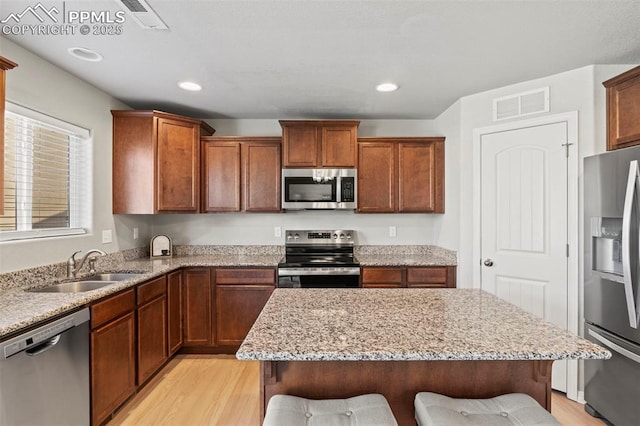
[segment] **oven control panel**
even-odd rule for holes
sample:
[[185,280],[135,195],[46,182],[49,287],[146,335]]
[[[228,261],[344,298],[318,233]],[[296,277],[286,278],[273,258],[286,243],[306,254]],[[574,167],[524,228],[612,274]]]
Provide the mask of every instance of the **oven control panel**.
[[338,244],[346,244],[353,245],[355,241],[355,231],[351,230],[287,230],[285,234],[286,238],[286,244],[295,244],[316,245],[329,244],[333,245]]

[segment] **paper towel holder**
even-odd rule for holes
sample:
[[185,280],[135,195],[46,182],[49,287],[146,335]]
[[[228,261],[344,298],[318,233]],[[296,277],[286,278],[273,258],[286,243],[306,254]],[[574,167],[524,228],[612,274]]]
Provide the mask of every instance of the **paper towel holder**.
[[163,258],[172,257],[173,253],[172,244],[170,237],[163,235],[156,235],[151,239],[150,246],[150,258]]

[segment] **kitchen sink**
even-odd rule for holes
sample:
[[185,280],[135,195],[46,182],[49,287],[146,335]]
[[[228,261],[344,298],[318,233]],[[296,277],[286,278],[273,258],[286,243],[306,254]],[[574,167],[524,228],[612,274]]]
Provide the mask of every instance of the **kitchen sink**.
[[122,281],[134,278],[142,274],[143,273],[127,272],[117,272],[113,273],[103,273],[97,274],[79,279],[78,281]]
[[137,277],[143,274],[145,272],[115,272],[111,273],[101,273],[86,277],[76,279],[72,281],[60,283],[44,287],[31,289],[27,291],[34,292],[46,292],[69,293],[76,293],[96,290],[111,284]]
[[33,292],[40,292],[69,293],[76,293],[90,291],[99,289],[108,285],[116,283],[118,281],[94,280],[83,279],[83,280],[62,283],[40,288],[35,288],[28,291]]

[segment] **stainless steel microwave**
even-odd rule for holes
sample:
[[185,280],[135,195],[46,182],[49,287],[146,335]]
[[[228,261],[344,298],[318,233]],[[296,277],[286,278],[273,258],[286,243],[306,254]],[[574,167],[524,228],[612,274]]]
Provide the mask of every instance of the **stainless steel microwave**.
[[354,210],[356,206],[357,194],[357,169],[282,169],[282,208],[286,210],[334,209]]

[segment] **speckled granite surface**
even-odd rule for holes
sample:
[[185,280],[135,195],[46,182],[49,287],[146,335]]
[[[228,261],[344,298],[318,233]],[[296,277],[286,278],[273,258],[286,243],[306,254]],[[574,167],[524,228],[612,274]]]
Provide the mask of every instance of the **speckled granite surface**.
[[435,246],[360,246],[355,248],[355,255],[361,266],[457,266],[457,256],[456,252]]
[[[13,272],[0,274],[0,339],[21,329],[70,311],[113,293],[182,267],[214,266],[243,267],[253,266],[264,267],[276,267],[284,254],[284,246],[217,246],[205,245],[185,246],[175,245],[173,258],[150,260],[148,247],[136,248],[108,254],[97,258],[96,265],[98,272],[143,272],[140,276],[133,279],[116,283],[97,290],[77,294],[63,293],[39,293],[24,291],[30,289],[51,285],[65,280],[66,270],[65,262]],[[357,258],[365,265],[456,265],[456,256],[454,252],[434,246],[356,246]],[[85,265],[77,277],[87,276],[87,268]]]
[[276,289],[236,355],[238,359],[253,360],[507,360],[606,359],[612,355],[606,350],[527,313],[515,306],[481,290],[449,289]]
[[[157,259],[141,258],[133,260],[125,260],[122,254],[111,254],[100,259],[97,265],[98,271],[130,271],[143,272],[139,277],[109,285],[100,289],[81,293],[44,293],[30,292],[25,290],[51,285],[63,281],[66,268],[64,263],[0,275],[1,288],[0,293],[0,339],[21,329],[64,313],[116,292],[182,267],[239,266],[276,267],[282,255],[222,254],[215,254],[192,256],[177,256],[165,259]],[[87,275],[84,267],[83,273],[78,276]]]

